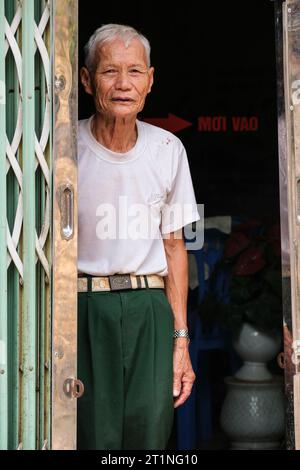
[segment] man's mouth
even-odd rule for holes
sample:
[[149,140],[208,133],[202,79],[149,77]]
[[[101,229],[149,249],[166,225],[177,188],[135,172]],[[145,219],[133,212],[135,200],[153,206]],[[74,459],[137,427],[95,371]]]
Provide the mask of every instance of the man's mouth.
[[115,97],[111,99],[114,102],[118,102],[125,103],[130,102],[128,103],[135,101],[131,98],[127,97]]

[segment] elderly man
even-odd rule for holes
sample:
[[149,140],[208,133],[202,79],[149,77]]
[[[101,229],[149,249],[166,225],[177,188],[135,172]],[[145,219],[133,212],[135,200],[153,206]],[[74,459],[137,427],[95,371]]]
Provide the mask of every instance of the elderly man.
[[190,394],[195,377],[189,357],[186,311],[187,291],[187,256],[182,231],[182,227],[199,219],[186,153],[180,140],[169,132],[137,120],[137,115],[143,108],[147,94],[152,90],[154,68],[150,66],[150,45],[145,37],[129,26],[109,24],[97,29],[87,44],[85,66],[81,70],[81,79],[85,92],[93,96],[96,111],[93,116],[79,123],[78,167],[79,241],[78,266],[79,275],[78,314],[78,375],[85,384],[85,392],[78,404],[78,449],[165,449],[171,433],[174,409],[184,403]]

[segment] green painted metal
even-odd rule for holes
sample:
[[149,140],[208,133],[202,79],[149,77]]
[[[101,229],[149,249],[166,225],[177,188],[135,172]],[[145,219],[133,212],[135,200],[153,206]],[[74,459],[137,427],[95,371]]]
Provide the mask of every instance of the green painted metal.
[[[19,346],[20,342],[19,335],[20,288],[19,273],[13,261],[11,261],[7,273],[7,289],[8,335],[8,344],[9,394],[8,398],[9,404],[9,414],[8,418],[9,424],[8,449],[16,449],[19,442],[19,434],[18,430],[19,418]],[[15,132],[19,98],[19,83],[16,75],[13,55],[9,48],[6,58],[6,131],[8,140],[11,144]],[[12,168],[7,174],[7,221],[11,234],[13,229],[16,215],[18,198],[20,192],[20,188]],[[9,24],[12,22],[15,12],[14,2],[10,0],[5,0],[5,15]],[[17,41],[20,42],[18,30],[16,36]],[[17,151],[16,157],[19,162],[19,151]]]
[[[39,360],[38,376],[39,396],[38,411],[39,415],[38,428],[38,436],[39,448],[43,448],[46,442],[49,449],[50,444],[50,368],[51,346],[50,340],[51,322],[51,310],[50,281],[47,277],[41,263],[37,263],[37,285],[38,339],[39,343],[38,354]],[[39,140],[42,130],[42,119],[44,115],[46,107],[46,100],[50,100],[51,97],[47,95],[46,78],[40,56],[37,52],[35,59],[35,79],[36,101],[35,111],[36,133]],[[36,226],[39,234],[45,217],[46,190],[47,186],[40,167],[36,175]],[[35,20],[38,25],[42,13],[46,5],[46,1],[35,0]],[[44,155],[51,170],[51,160],[50,141]],[[45,251],[47,259],[51,260],[51,250],[50,243],[46,243]],[[48,36],[48,30],[46,30],[43,39],[49,51],[51,45]]]
[[[36,270],[36,274],[37,288],[36,292],[37,312],[38,344],[38,386],[39,390],[38,411],[39,418],[37,431],[38,443],[38,448],[42,448],[45,442],[49,443],[49,431],[47,428],[50,416],[50,411],[49,407],[50,399],[50,388],[47,383],[50,377],[49,370],[50,345],[48,339],[50,329],[47,323],[50,306],[48,303],[49,296],[47,292],[47,286],[50,283],[46,279],[45,271],[40,263],[37,263]],[[42,130],[42,121],[45,111],[45,101],[47,90],[45,80],[45,73],[38,51],[35,56],[35,131],[39,140]],[[46,186],[41,169],[39,167],[36,173],[36,227],[39,234],[42,227],[42,222],[45,217],[45,194]],[[38,25],[45,6],[45,1],[35,0],[35,21]],[[46,34],[43,42],[47,42]],[[51,164],[48,157],[48,166]],[[50,257],[50,253],[48,253],[48,258]]]
[[[8,333],[7,310],[7,274],[6,261],[7,257],[6,222],[6,211],[1,210],[0,213],[0,450],[7,449],[8,445],[8,370],[7,366],[8,348]],[[5,83],[5,57],[4,26],[4,0],[0,0],[0,197],[1,203],[6,209],[6,118],[5,100],[6,96]]]
[[[44,303],[41,301],[44,297],[44,272],[39,262],[36,266],[36,280],[37,284],[36,293],[37,330],[38,350],[37,384],[39,390],[37,407],[39,416],[37,432],[37,436],[38,448],[42,448],[44,439],[44,414],[45,410],[44,403],[44,368],[43,368],[45,352],[44,351]],[[39,55],[37,52],[35,55],[35,132],[39,139],[41,131],[41,119],[43,112],[43,93],[42,89],[44,81],[44,74]],[[36,228],[39,234],[41,227],[41,222],[44,216],[44,207],[45,199],[44,197],[45,185],[40,167],[38,168],[35,175],[36,191],[35,197],[36,219]],[[35,0],[35,21],[38,25],[41,12],[41,1]]]
[[23,239],[23,254],[24,274],[22,320],[22,365],[23,369],[22,384],[22,406],[21,429],[21,439],[23,449],[36,449],[36,389],[37,367],[37,336],[36,313],[36,277],[35,254],[35,144],[34,138],[35,134],[34,73],[34,0],[26,0],[22,5],[22,42],[23,120],[23,215],[24,224],[23,228],[24,232]]
[[[11,261],[7,274],[7,301],[8,323],[8,368],[9,372],[8,381],[9,394],[8,399],[8,422],[9,426],[8,441],[8,449],[16,449],[19,442],[19,391],[19,347],[20,343],[19,336],[19,319],[20,299],[19,292],[20,288],[19,275],[17,268]],[[15,68],[15,64],[12,52],[9,48],[6,58],[6,129],[9,142],[12,141],[16,126],[17,114],[19,102],[19,84]],[[19,185],[11,168],[7,175],[7,220],[11,231],[12,229],[16,214],[18,197],[20,190]],[[5,0],[5,15],[9,24],[12,23],[16,10],[16,4],[14,0]],[[17,42],[21,42],[20,34],[17,30],[16,35]],[[19,151],[16,156],[19,162]]]
[[[38,449],[50,447],[51,415],[50,405],[51,329],[51,280],[48,274],[51,257],[51,240],[48,225],[49,210],[46,206],[47,195],[51,192],[51,177],[49,183],[46,166],[51,170],[52,163],[51,136],[48,126],[51,92],[46,85],[46,77],[50,70],[47,54],[50,55],[52,29],[50,25],[49,14],[52,3],[45,0],[0,0],[0,97],[5,83],[6,101],[0,99],[0,305],[0,372],[5,369],[5,373],[0,374],[0,449]],[[12,150],[22,173],[22,191],[12,164],[7,167],[5,148],[6,139],[10,148],[17,135],[22,135],[19,147]],[[14,243],[20,260],[17,268],[16,260],[7,257],[7,225],[11,236],[14,232]],[[23,213],[17,212],[20,193],[23,201]],[[35,142],[41,146],[39,159],[35,153]],[[22,232],[17,236],[16,228],[23,219]],[[17,74],[17,63],[22,69],[22,77]],[[17,42],[10,44],[6,41],[13,36]],[[42,235],[38,241],[40,253],[36,249],[36,239]],[[22,113],[22,122],[17,120],[20,109]],[[38,31],[41,22],[42,39]],[[3,357],[7,357],[7,364],[3,364]],[[45,135],[48,141],[45,149]]]
[[[52,449],[51,432],[51,415],[52,411],[51,402],[52,384],[51,380],[52,376],[52,328],[52,294],[51,278],[48,281],[48,295],[46,295],[45,327],[45,382],[44,380],[45,388],[45,399],[46,417],[44,425],[45,433],[45,437],[47,437],[48,444],[48,448]],[[50,125],[48,155],[48,161],[50,172],[50,187],[52,190],[53,184],[53,125],[52,127],[53,119],[51,114]],[[54,32],[53,1],[50,11],[50,24],[44,39],[49,51],[51,51],[51,47],[53,47],[54,41]],[[52,247],[51,243],[52,239],[52,223],[50,229],[49,239],[47,247],[47,255],[50,263],[52,264]],[[52,88],[51,86],[48,96],[50,107],[50,109],[53,109],[53,103]],[[51,215],[52,213],[52,207],[51,209]]]

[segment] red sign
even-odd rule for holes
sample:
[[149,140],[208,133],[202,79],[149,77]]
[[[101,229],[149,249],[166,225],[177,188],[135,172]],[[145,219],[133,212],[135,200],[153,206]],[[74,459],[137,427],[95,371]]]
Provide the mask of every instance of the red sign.
[[165,129],[173,133],[179,132],[179,131],[191,126],[193,124],[176,116],[170,113],[169,113],[167,118],[144,118],[143,120],[148,123]]

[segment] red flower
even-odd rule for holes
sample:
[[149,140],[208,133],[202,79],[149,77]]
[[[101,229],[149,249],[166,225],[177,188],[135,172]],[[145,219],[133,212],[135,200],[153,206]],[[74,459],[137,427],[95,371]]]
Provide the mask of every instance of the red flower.
[[240,276],[243,276],[255,273],[261,270],[266,264],[265,260],[263,256],[263,253],[261,249],[257,247],[248,247],[239,257],[233,268],[233,274]]
[[224,251],[224,255],[225,259],[231,258],[235,256],[244,250],[250,244],[250,240],[244,233],[240,232],[235,232],[231,234],[231,235],[227,240],[225,244]]

